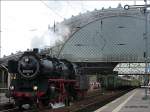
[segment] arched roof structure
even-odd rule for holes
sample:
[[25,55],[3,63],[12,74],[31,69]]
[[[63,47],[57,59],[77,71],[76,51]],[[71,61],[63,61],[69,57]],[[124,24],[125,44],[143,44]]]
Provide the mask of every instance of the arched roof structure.
[[[137,9],[131,10],[125,10],[121,7],[117,7],[119,8],[114,9],[94,10],[96,11],[86,13],[72,18],[73,19],[65,20],[62,24],[69,27],[71,31],[67,40],[64,44],[59,52],[59,58],[66,58],[74,62],[128,62],[144,62],[145,42],[144,36],[145,30],[145,18],[143,12],[140,12],[142,11]],[[148,19],[148,41],[149,39],[148,43],[150,43],[150,19]],[[150,51],[147,56],[150,57]],[[149,44],[148,49],[150,49],[150,45]],[[147,60],[150,61],[150,59]]]

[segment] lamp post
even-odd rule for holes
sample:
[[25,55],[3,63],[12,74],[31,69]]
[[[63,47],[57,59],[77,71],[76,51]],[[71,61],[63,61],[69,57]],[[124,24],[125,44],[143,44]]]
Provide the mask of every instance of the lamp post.
[[[145,43],[145,85],[148,86],[148,16],[147,7],[144,8],[145,22],[145,31],[144,35]],[[145,91],[145,97],[143,98],[147,99],[147,92],[148,88],[146,86]],[[147,6],[147,0],[143,0],[145,1],[145,6]]]
[[144,0],[145,4],[143,5],[125,5],[124,8],[125,10],[134,9],[142,9],[143,13],[145,17],[145,31],[143,35],[143,36],[145,40],[145,49],[144,53],[145,63],[145,74],[144,81],[145,79],[144,83],[145,81],[145,87],[146,85],[145,90],[145,95],[143,99],[147,99],[148,98],[147,95],[148,87],[147,89],[148,83],[148,15],[147,8],[150,7],[150,4],[147,4],[147,0]]

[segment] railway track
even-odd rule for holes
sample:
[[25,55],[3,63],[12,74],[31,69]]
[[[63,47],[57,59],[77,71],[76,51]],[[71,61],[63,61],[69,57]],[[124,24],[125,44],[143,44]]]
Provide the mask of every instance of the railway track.
[[1,112],[15,112],[19,109],[16,107],[13,108],[1,110],[0,111]]
[[127,91],[120,91],[116,93],[115,92],[110,94],[107,94],[105,97],[105,95],[101,97],[97,97],[93,99],[88,103],[84,104],[86,105],[80,106],[78,106],[80,107],[75,110],[69,112],[91,112],[99,108],[112,101],[121,96],[129,91],[130,90],[125,90]]
[[0,104],[0,112],[13,112],[18,108],[14,107],[13,103],[8,102],[6,103]]
[[130,90],[120,91],[108,91],[104,93],[106,94],[99,93],[99,91],[95,91],[95,94],[94,92],[86,96],[85,99],[78,102],[74,102],[74,104],[68,107],[66,107],[55,109],[47,109],[39,110],[35,109],[29,110],[20,110],[16,107],[8,108],[7,106],[7,109],[1,110],[0,111],[1,112],[91,112],[110,102],[111,101],[112,101],[117,98],[130,91],[131,89]]
[[19,110],[19,108],[15,107],[14,108],[6,109],[1,110],[0,112],[40,112],[41,110],[40,111],[36,109],[28,110]]
[[22,110],[21,110],[17,107],[15,107],[13,103],[3,103],[5,104],[1,104],[0,107],[0,112],[37,112],[37,109],[25,110],[26,109]]
[[127,90],[119,91],[110,91],[106,93],[103,95],[98,95],[97,93],[97,95],[90,98],[88,98],[79,102],[74,103],[73,105],[68,107],[56,109],[51,110],[41,111],[42,112],[92,112],[97,109],[103,106],[111,101],[112,101],[126,93],[130,91],[131,89]]
[[14,107],[13,103],[7,102],[8,103],[4,103],[0,104],[0,112],[4,109],[6,110],[9,109],[14,108]]

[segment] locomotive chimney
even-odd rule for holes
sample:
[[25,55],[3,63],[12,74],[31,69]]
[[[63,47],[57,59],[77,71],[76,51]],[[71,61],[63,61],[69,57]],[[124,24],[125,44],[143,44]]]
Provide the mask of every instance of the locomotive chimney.
[[36,53],[40,52],[39,51],[39,49],[37,48],[33,48],[33,52]]

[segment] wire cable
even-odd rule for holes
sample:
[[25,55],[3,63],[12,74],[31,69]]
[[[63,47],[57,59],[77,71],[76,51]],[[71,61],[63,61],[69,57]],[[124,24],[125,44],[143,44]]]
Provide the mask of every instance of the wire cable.
[[40,0],[48,9],[58,16],[64,19],[64,17],[55,11],[50,7],[48,6],[50,5],[46,4],[43,0]]
[[84,12],[88,11],[88,10],[84,8],[84,6],[83,2],[87,2],[82,0],[81,1],[81,7],[83,11]]
[[74,8],[76,7],[74,7],[70,4],[70,0],[67,0],[67,4],[75,11],[78,11]]

